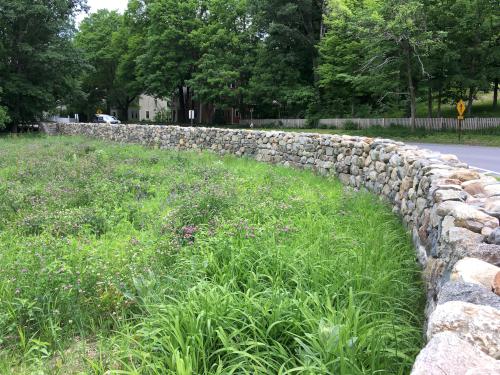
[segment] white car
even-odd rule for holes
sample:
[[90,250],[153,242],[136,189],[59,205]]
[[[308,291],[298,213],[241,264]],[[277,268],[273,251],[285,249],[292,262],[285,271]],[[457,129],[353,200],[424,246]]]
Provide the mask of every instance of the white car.
[[93,122],[96,123],[103,123],[118,124],[122,123],[115,117],[110,115],[102,114],[96,114],[94,117]]

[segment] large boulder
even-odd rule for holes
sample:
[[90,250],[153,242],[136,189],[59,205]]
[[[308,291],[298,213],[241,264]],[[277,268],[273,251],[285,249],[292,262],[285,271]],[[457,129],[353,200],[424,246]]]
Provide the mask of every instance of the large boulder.
[[443,304],[438,305],[430,317],[428,322],[427,335],[428,340],[432,340],[435,335],[442,332],[450,332],[455,334],[461,339],[475,345],[485,353],[495,358],[500,358],[500,310],[488,306],[471,304],[471,303],[456,301],[451,301]]
[[416,359],[412,370],[411,375],[479,375],[492,375],[500,373],[500,362],[482,352],[475,346],[460,338],[456,335],[450,332],[443,332],[434,335],[423,350],[419,354]]

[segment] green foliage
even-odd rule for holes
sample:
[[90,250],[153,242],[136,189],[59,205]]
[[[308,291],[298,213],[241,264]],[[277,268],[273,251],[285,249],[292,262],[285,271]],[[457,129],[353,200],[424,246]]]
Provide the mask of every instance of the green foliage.
[[319,374],[407,373],[421,345],[422,305],[423,292],[411,242],[387,206],[367,193],[354,193],[332,178],[320,177],[307,172],[205,153],[185,153],[111,144],[79,138],[14,138],[0,138],[0,365],[1,373],[25,373],[42,372],[58,374],[119,372],[124,374],[211,373],[289,373],[297,371]]
[[247,64],[252,52],[251,34],[249,28],[247,18],[247,0],[215,0],[207,2],[206,14],[203,18],[203,23],[191,33],[192,39],[198,48],[200,56],[196,64],[196,70],[187,84],[195,89],[195,98],[206,103],[211,103],[217,109],[229,107],[240,107],[243,93],[247,84],[246,80],[249,75],[249,68]]
[[0,106],[7,108],[7,112],[14,127],[18,124],[28,123],[40,119],[42,112],[55,108],[60,101],[76,91],[78,86],[73,84],[81,65],[79,53],[72,44],[74,29],[72,18],[76,13],[85,6],[85,0],[61,1],[42,0],[35,3],[28,0],[0,0],[1,15],[0,22],[0,73],[3,92],[0,102]]
[[142,31],[142,25],[137,9],[133,7],[136,2],[130,2],[128,12],[123,16],[114,11],[101,10],[92,14],[83,20],[75,40],[75,45],[82,51],[89,66],[81,75],[82,86],[87,94],[86,98],[76,98],[70,103],[77,112],[83,112],[89,117],[96,113],[97,109],[109,113],[112,106],[118,108],[120,112],[119,117],[126,122],[128,118],[128,108],[138,97],[143,91],[143,84],[138,78],[137,58],[144,50],[144,35]]
[[11,120],[10,119],[5,108],[0,106],[0,130],[4,128],[6,123],[7,123]]
[[346,130],[357,130],[359,126],[358,125],[356,122],[350,121],[346,121],[344,124],[343,128]]
[[[494,72],[500,57],[497,50],[498,38],[493,30],[499,26],[498,12],[494,12],[495,2],[484,0],[458,2],[426,0],[373,2],[369,1],[354,2],[349,0],[329,0],[325,23],[328,31],[319,44],[321,60],[317,70],[319,77],[318,84],[322,98],[328,108],[322,112],[340,115],[365,116],[359,104],[368,105],[373,113],[377,111],[392,111],[396,108],[405,109],[406,115],[416,116],[417,103],[419,99],[431,102],[428,115],[432,115],[432,102],[437,100],[438,106],[447,101],[455,102],[457,98],[465,97],[468,89],[470,109],[479,91],[488,91],[499,72]],[[437,114],[441,115],[440,107]]]
[[154,120],[154,122],[158,123],[165,124],[169,123],[172,119],[172,115],[171,110],[165,108],[161,110],[157,112],[156,112]]

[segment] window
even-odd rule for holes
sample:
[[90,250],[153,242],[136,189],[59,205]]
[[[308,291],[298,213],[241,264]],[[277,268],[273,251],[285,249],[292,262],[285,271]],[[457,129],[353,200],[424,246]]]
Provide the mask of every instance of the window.
[[146,111],[146,119],[149,119],[150,117],[149,111]]

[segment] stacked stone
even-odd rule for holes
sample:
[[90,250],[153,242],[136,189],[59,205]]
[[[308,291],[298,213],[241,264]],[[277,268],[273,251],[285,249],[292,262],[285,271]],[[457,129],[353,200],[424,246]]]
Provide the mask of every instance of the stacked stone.
[[250,157],[260,161],[313,170],[324,175],[336,175],[345,184],[357,189],[364,188],[387,199],[412,233],[418,261],[422,264],[427,288],[427,300],[426,313],[428,320],[426,331],[428,343],[419,355],[414,365],[412,374],[500,374],[500,226],[500,183],[494,178],[477,173],[452,155],[445,155],[390,140],[310,133],[295,133],[164,126],[92,124],[58,124],[58,133],[70,135],[84,135],[119,142],[126,142],[179,150],[210,150],[216,153]]

